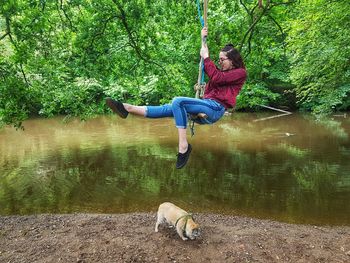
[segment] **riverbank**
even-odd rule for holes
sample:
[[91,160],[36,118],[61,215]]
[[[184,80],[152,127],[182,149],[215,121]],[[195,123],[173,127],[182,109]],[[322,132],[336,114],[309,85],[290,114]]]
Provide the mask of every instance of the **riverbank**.
[[350,262],[350,227],[322,227],[307,225],[296,225],[264,220],[233,216],[226,216],[211,214],[195,214],[195,220],[201,225],[202,233],[199,239],[192,241],[182,241],[173,230],[163,226],[158,233],[153,232],[156,217],[155,213],[133,213],[108,215],[88,214],[55,215],[19,216],[0,217],[0,262],[7,262]]

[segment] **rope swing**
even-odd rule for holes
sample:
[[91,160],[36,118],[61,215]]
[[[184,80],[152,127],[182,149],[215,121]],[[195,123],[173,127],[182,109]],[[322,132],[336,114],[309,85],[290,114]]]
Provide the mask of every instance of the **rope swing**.
[[[204,61],[202,57],[201,57],[199,65],[199,70],[197,83],[194,85],[194,89],[196,93],[194,98],[203,98],[206,84],[204,80],[205,73],[204,70]],[[194,124],[195,122],[199,124],[211,124],[211,122],[207,120],[207,115],[204,113],[199,113],[196,115],[189,115],[189,121],[191,122],[190,127],[191,132],[191,136],[194,136]],[[203,7],[203,17],[202,15],[200,1],[196,0],[197,5],[198,15],[201,24],[201,28],[206,27],[207,27],[207,14],[208,0],[204,0]],[[201,38],[201,45],[206,45],[206,37]]]
[[[195,98],[203,98],[206,84],[204,80],[205,73],[204,70],[204,61],[202,57],[201,57],[199,65],[199,70],[197,83],[194,86],[195,94]],[[208,29],[207,18],[208,4],[208,0],[203,0],[203,16],[202,16],[200,0],[196,0],[198,15],[202,28],[207,27]],[[192,121],[190,128],[191,128],[191,133],[193,137],[194,134],[194,123],[203,124],[212,124],[207,119],[207,115],[204,113],[198,113],[197,115],[193,115],[189,116],[190,121]],[[260,105],[258,106],[283,113],[278,115],[266,118],[262,118],[254,121],[262,121],[268,119],[279,117],[292,114],[291,112],[264,105]],[[207,41],[206,36],[201,39],[201,45],[206,45]],[[258,2],[261,4],[261,1]]]
[[[204,91],[206,83],[204,81],[204,61],[202,57],[200,60],[199,67],[198,82],[194,85],[194,89],[196,92],[195,98],[202,98],[204,95]],[[201,9],[199,0],[196,0],[197,4],[198,15],[199,17],[202,28],[204,27],[208,27],[207,22],[207,14],[208,0],[204,0],[203,9],[203,17],[201,14]],[[204,45],[206,44],[206,37],[205,37],[201,39],[201,44]]]

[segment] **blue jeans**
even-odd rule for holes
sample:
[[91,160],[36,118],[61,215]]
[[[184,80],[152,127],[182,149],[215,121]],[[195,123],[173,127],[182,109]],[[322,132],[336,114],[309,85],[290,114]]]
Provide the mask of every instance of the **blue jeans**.
[[172,101],[172,103],[159,106],[147,106],[145,117],[151,118],[174,117],[175,121],[176,128],[187,128],[188,114],[192,114],[205,113],[207,116],[207,120],[209,123],[213,123],[219,120],[223,115],[225,111],[224,106],[214,100],[210,99],[198,99],[186,97],[175,97]]

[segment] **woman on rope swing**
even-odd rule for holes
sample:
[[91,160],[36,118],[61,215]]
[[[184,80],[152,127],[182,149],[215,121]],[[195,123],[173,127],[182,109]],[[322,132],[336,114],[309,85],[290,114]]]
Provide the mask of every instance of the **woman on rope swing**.
[[[221,67],[217,68],[209,56],[209,51],[207,45],[203,44],[200,51],[200,55],[204,60],[204,69],[210,80],[206,85],[203,99],[199,99],[186,97],[175,97],[172,101],[172,103],[159,106],[137,106],[117,101],[111,98],[106,98],[106,104],[111,108],[113,112],[117,114],[122,118],[126,118],[129,113],[150,118],[174,117],[176,127],[178,130],[179,141],[176,168],[179,169],[185,166],[189,158],[192,148],[188,142],[186,132],[188,120],[188,114],[195,115],[202,113],[206,114],[206,118],[209,123],[215,123],[223,116],[226,109],[235,107],[236,102],[236,98],[242,87],[246,79],[246,71],[243,60],[237,49],[236,50],[232,44],[228,44],[220,50],[218,64]],[[202,39],[208,36],[208,31],[205,26],[201,32]]]

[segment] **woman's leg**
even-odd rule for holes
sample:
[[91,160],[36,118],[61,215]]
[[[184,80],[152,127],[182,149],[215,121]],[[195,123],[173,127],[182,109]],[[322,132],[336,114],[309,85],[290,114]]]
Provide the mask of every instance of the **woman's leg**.
[[125,103],[123,103],[124,108],[130,113],[134,114],[135,115],[142,116],[146,116],[146,106],[137,106]]
[[179,153],[186,153],[188,149],[188,143],[186,133],[187,124],[188,120],[188,114],[193,114],[204,113],[207,115],[210,122],[213,123],[219,119],[224,113],[225,109],[222,105],[212,100],[206,100],[184,97],[175,97],[172,102],[172,110],[175,120],[176,127],[178,128],[179,142]]
[[151,118],[153,118],[172,117],[173,115],[170,104],[159,106],[137,106],[130,104],[126,103],[122,103],[119,101],[115,100],[111,98],[106,98],[106,104],[111,108],[113,112],[117,113],[120,117],[125,118],[127,117],[129,113],[140,116]]
[[[165,104],[167,105],[157,106],[150,106],[146,107],[146,111],[145,116],[149,118],[155,118],[170,117],[174,117],[173,106],[172,104]],[[178,147],[180,153],[184,153],[186,152],[188,148],[188,144],[186,134],[186,128],[178,128],[179,145],[179,149]]]
[[169,117],[173,117],[172,106],[171,104],[164,104],[166,105],[156,106],[146,106],[145,111],[146,111],[145,116],[148,118],[158,118]]
[[[223,115],[225,110],[223,106],[214,101],[210,100],[206,100],[190,98],[186,97],[175,97],[172,102],[172,104],[167,104],[160,106],[148,106],[140,112],[145,116],[149,118],[174,117],[175,121],[175,124],[178,129],[178,133],[179,143],[178,147],[179,153],[183,154],[188,151],[188,144],[186,131],[187,127],[188,118],[188,114],[192,114],[205,113],[208,117],[209,121],[213,123],[219,119]],[[138,109],[133,108],[131,109],[137,111]]]
[[178,128],[179,147],[178,148],[179,153],[186,153],[188,148],[188,144],[187,137],[186,129],[184,128]]
[[192,114],[196,115],[199,113],[203,113],[207,115],[207,118],[210,123],[214,123],[224,115],[225,109],[222,105],[215,101],[210,99],[199,99],[184,97],[175,97],[172,102],[172,109],[175,121],[176,127],[178,128],[182,128],[186,129],[188,120],[188,114]]
[[[192,147],[188,144],[186,131],[187,127],[188,114],[192,114],[205,113],[208,117],[210,122],[213,123],[219,119],[223,114],[225,110],[221,104],[211,100],[204,100],[185,97],[177,97],[173,99],[172,104],[168,104],[159,106],[137,106],[125,103],[121,103],[116,101],[109,103],[107,98],[107,103],[112,109],[122,117],[126,118],[127,114],[131,113],[135,115],[151,118],[174,117],[176,126],[178,128],[179,144],[179,152],[176,167],[181,169],[187,162]],[[116,105],[115,102],[117,102],[117,112],[115,109]],[[120,111],[127,111],[120,114]],[[113,99],[109,99],[109,102]]]

